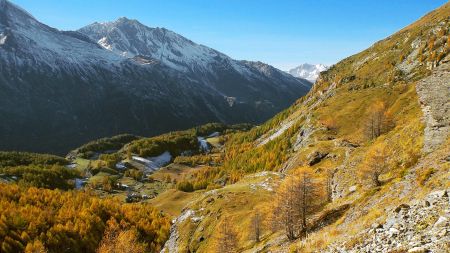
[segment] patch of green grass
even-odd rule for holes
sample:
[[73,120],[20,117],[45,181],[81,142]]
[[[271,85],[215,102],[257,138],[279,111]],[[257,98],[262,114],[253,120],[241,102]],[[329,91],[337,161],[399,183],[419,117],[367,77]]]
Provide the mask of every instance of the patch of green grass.
[[220,141],[220,137],[213,137],[211,138],[207,138],[206,141],[214,147],[220,147],[221,145]]
[[90,162],[90,160],[81,158],[76,158],[74,162],[78,165],[77,166],[76,168],[81,171],[85,171],[87,168]]
[[[113,176],[113,175],[110,174],[105,172],[100,172],[95,175],[89,178],[89,184],[100,184],[104,178],[104,177]],[[116,177],[118,177],[119,176],[114,176]]]

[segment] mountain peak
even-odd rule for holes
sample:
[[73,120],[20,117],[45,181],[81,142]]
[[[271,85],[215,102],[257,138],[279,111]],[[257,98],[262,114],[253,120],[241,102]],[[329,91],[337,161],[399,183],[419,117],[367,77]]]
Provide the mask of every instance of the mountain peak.
[[307,79],[308,81],[315,82],[315,81],[318,77],[320,73],[328,69],[328,66],[327,66],[323,64],[315,64],[303,63],[297,67],[292,69],[288,71],[290,74],[296,77]]
[[121,17],[116,20],[116,21],[110,23],[117,24],[135,24],[144,26],[146,25],[144,25],[137,20],[135,19],[130,19],[126,17]]
[[[247,65],[213,49],[196,43],[172,31],[162,28],[150,28],[135,20],[123,17],[111,22],[94,23],[77,31],[60,31],[30,18],[8,1],[2,0],[3,7],[0,11],[0,45],[0,89],[8,90],[12,87],[17,87],[11,96],[0,95],[0,108],[12,108],[7,110],[16,115],[37,115],[24,125],[54,132],[50,127],[42,127],[34,120],[50,117],[56,113],[63,115],[54,127],[65,122],[74,122],[66,133],[83,131],[85,138],[99,135],[98,129],[111,128],[109,135],[131,130],[137,133],[156,133],[163,130],[173,130],[211,121],[232,122],[250,122],[259,123],[285,108],[310,89],[300,80],[264,64]],[[5,121],[0,112],[0,129],[14,129],[15,118]],[[33,134],[33,130],[21,130],[21,135],[7,132],[9,140],[24,138],[23,132]],[[86,123],[99,115],[106,115],[94,124]],[[77,113],[96,108],[85,117]],[[161,117],[157,125],[152,121],[162,113],[168,116]],[[23,93],[29,94],[25,102],[18,106],[23,99]],[[112,108],[124,108],[120,115]],[[67,140],[66,145],[70,146],[77,140]],[[81,125],[90,125],[89,129],[81,129]],[[0,141],[0,149],[4,146],[5,141]],[[109,127],[112,121],[116,127]],[[64,96],[54,96],[61,92]],[[80,103],[81,99],[89,102]],[[132,124],[134,129],[127,127]]]
[[116,22],[123,22],[130,21],[130,19],[124,16],[125,17],[121,17],[116,20]]
[[149,57],[158,60],[171,67],[181,71],[186,72],[194,66],[202,65],[202,69],[206,68],[209,62],[213,61],[213,58],[219,54],[218,52],[205,46],[199,45],[180,35],[164,28],[151,28],[135,20],[122,17],[113,22],[99,23],[95,23],[79,29],[78,31],[88,36],[104,48],[117,54],[125,57],[132,58],[138,55]]

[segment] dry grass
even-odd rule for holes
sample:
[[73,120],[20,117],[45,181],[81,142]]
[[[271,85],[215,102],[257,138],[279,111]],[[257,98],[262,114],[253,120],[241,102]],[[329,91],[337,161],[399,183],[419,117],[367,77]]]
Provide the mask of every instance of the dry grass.
[[425,184],[431,176],[435,173],[435,169],[431,168],[426,168],[428,169],[420,170],[417,173],[417,181],[419,185],[424,186]]
[[148,201],[154,206],[154,207],[174,217],[178,216],[186,205],[191,201],[195,200],[200,194],[200,192],[196,192],[190,193],[183,192],[173,189],[169,189],[155,198]]

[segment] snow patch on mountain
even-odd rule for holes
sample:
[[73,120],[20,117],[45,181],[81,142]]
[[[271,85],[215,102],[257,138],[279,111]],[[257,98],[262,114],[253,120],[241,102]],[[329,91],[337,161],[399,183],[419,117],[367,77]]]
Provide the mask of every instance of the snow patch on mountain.
[[1,45],[5,44],[7,37],[4,33],[0,33],[0,45]]
[[165,151],[165,152],[158,156],[145,158],[137,156],[132,156],[132,159],[145,165],[146,168],[146,172],[150,173],[158,170],[162,167],[166,165],[171,161],[172,157],[169,151]]
[[290,74],[296,77],[305,79],[314,83],[318,77],[320,73],[328,69],[329,67],[325,65],[321,64],[314,64],[316,65],[306,63],[299,66],[288,71]]

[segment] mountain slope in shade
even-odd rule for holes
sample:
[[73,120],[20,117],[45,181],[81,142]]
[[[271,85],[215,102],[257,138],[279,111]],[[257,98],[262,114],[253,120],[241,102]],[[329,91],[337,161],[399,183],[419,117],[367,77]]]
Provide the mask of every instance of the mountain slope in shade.
[[215,121],[230,123],[246,122],[258,124],[285,108],[309,90],[311,84],[305,80],[299,80],[268,65],[261,63],[236,61],[217,51],[197,44],[166,29],[149,28],[135,21],[122,18],[115,22],[102,24],[97,23],[77,31],[60,31],[39,22],[24,10],[6,0],[0,0],[0,149],[24,150],[62,153],[91,139],[126,132],[141,135],[151,135]]
[[315,82],[316,80],[319,76],[320,72],[322,72],[328,69],[329,67],[325,65],[321,64],[317,64],[313,65],[313,64],[304,63],[299,66],[288,71],[289,73],[295,77],[305,79],[311,82]]

